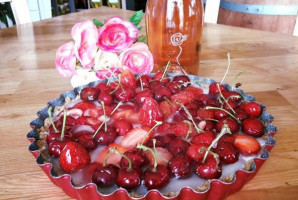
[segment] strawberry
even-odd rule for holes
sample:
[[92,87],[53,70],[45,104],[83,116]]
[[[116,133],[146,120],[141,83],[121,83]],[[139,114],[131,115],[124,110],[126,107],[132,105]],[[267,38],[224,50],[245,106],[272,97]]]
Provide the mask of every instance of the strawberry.
[[96,106],[94,102],[90,101],[81,101],[77,103],[72,107],[74,108],[82,110],[83,112],[88,109],[92,109],[96,108]]
[[120,82],[122,86],[129,87],[135,89],[137,86],[137,82],[135,77],[132,72],[128,69],[126,69],[122,71],[121,75]]
[[144,102],[142,106],[139,111],[139,120],[141,124],[151,127],[155,125],[157,123],[154,121],[162,121],[163,119],[163,115],[160,108],[159,107],[158,103],[151,97],[147,97]]
[[142,127],[137,127],[132,129],[126,134],[122,140],[121,139],[120,145],[128,149],[132,149],[133,148],[137,146],[135,145],[142,143],[143,141],[145,142],[149,140],[152,136],[153,135],[153,131],[151,131],[148,135],[148,133],[150,130],[150,128],[146,126],[140,126]]
[[138,123],[139,121],[139,117],[138,113],[135,109],[134,106],[126,105],[122,105],[124,106],[120,106],[117,110],[112,116],[115,120],[124,119],[130,123]]
[[70,173],[78,170],[82,168],[90,163],[90,156],[88,152],[81,144],[74,142],[68,142],[63,149],[60,155],[59,160],[60,165],[62,169],[63,170],[68,173]]
[[154,132],[158,134],[159,135],[165,135],[174,133],[174,129],[175,125],[174,123],[167,122],[163,122],[162,124],[154,129]]
[[167,101],[162,101],[159,106],[162,113],[164,117],[164,119],[168,119],[171,116],[178,110],[178,106],[176,105],[174,105]]
[[[156,147],[156,151],[154,152],[156,152],[157,160],[157,164],[162,165],[167,165],[170,160],[171,160],[173,156],[167,149],[160,147]],[[152,166],[154,165],[154,157],[150,151],[145,151],[145,153],[149,161]]]
[[260,151],[261,147],[258,141],[253,137],[247,135],[239,134],[235,134],[234,137],[234,144],[237,149],[244,155],[248,156],[250,155],[254,155],[258,153]]
[[190,86],[187,87],[183,90],[187,93],[191,93],[189,94],[193,96],[193,99],[199,100],[198,98],[203,92],[203,90],[201,88]]
[[[95,162],[97,162],[103,164],[106,158],[109,153],[109,150],[112,148],[116,148],[116,150],[123,154],[127,151],[127,149],[118,144],[114,143],[112,143],[104,148],[99,154],[95,160]],[[121,160],[122,156],[121,156],[117,154],[111,154],[108,159],[107,159],[105,164],[110,164],[119,165],[119,164]]]

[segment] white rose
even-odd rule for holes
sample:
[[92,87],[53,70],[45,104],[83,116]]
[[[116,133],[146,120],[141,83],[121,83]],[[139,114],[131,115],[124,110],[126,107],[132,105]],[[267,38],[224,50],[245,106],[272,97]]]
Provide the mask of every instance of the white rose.
[[71,79],[71,84],[74,88],[75,87],[87,84],[91,82],[99,80],[95,72],[91,72],[87,69],[79,69],[75,71],[75,73]]
[[95,62],[94,69],[95,71],[111,69],[112,68],[119,68],[121,66],[120,63],[118,55],[116,53],[108,52],[104,51],[100,49],[97,53],[95,58]]

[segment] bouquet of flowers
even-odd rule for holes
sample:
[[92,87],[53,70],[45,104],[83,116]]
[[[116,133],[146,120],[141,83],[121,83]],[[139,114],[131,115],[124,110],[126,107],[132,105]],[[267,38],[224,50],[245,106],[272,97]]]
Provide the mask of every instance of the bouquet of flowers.
[[125,20],[119,17],[112,17],[108,19],[103,23],[96,19],[78,23],[73,26],[71,33],[73,40],[61,46],[57,49],[55,63],[57,72],[63,77],[67,78],[71,78],[71,83],[73,87],[89,83],[90,82],[115,76],[125,69],[129,69],[133,74],[145,73],[149,73],[152,71],[154,63],[152,55],[145,42],[147,38],[143,35],[139,36],[139,31],[141,28],[139,25],[143,15],[143,11],[138,11],[127,20]]

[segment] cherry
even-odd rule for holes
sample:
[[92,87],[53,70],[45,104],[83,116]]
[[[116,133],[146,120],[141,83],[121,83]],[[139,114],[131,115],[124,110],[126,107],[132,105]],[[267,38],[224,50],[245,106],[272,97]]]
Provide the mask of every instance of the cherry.
[[162,165],[158,165],[156,166],[151,166],[148,168],[147,169],[144,174],[144,185],[149,189],[158,189],[164,187],[170,180],[170,173],[166,166]]
[[120,169],[117,177],[116,180],[117,185],[122,187],[126,189],[133,189],[137,187],[141,184],[141,178],[142,172],[140,168],[135,166],[130,167],[132,168],[127,167],[123,167]]
[[187,150],[186,155],[193,160],[199,160],[203,158],[205,154],[206,150],[208,147],[208,145],[201,143],[197,144],[191,144]]
[[216,152],[219,156],[219,159],[225,163],[230,164],[237,162],[239,158],[239,153],[235,146],[230,142],[219,142],[215,150],[215,154]]
[[206,102],[206,106],[219,107],[220,107],[221,104],[220,103],[218,100],[219,99],[213,98],[209,98]]
[[68,141],[66,140],[64,141],[55,140],[51,141],[48,145],[48,150],[50,155],[54,157],[59,157],[63,149],[66,145],[69,140]]
[[237,133],[239,130],[239,126],[237,122],[237,121],[232,118],[228,117],[228,118],[220,120],[216,125],[216,129],[218,133],[219,132],[222,130],[223,124],[227,124],[229,128],[232,133]]
[[[143,150],[135,148],[125,152],[124,155],[128,157],[130,160],[132,164],[132,165],[136,166],[140,168],[148,164],[148,159],[143,151]],[[123,157],[122,158],[120,162],[120,166],[123,167],[129,166],[129,163],[127,159]]]
[[262,113],[262,109],[261,105],[255,102],[250,102],[245,105],[245,110],[251,117],[255,117],[256,118],[260,117]]
[[205,129],[204,130],[208,131],[212,131],[215,127],[216,126],[216,122],[215,121],[211,121],[207,120],[206,123]]
[[136,99],[138,103],[142,104],[144,102],[145,98],[149,97],[153,97],[153,96],[150,90],[144,89],[146,90],[139,91],[136,96]]
[[167,87],[168,87],[172,94],[175,94],[183,89],[184,87],[180,82],[176,81],[173,81],[169,83]]
[[230,112],[233,111],[235,110],[233,109],[236,109],[238,105],[237,104],[234,100],[230,99],[226,101],[228,102],[226,103],[224,103],[223,109],[224,109]]
[[169,151],[174,155],[185,155],[185,154],[187,150],[190,145],[188,142],[178,137],[174,139],[170,142],[169,147]]
[[188,157],[182,156],[177,156],[179,157],[175,157],[169,162],[168,166],[170,173],[174,176],[179,178],[180,177],[189,177],[192,172],[192,161]]
[[119,101],[124,102],[126,102],[134,98],[135,94],[135,92],[133,88],[127,87],[123,87],[123,90],[121,87],[117,89],[115,94],[115,98]]
[[127,134],[133,127],[132,124],[127,121],[123,119],[118,119],[120,120],[116,120],[114,123],[115,130],[118,134],[119,136],[123,136]]
[[242,128],[243,132],[251,136],[255,137],[259,137],[263,136],[264,132],[264,127],[260,120],[256,118],[249,118],[245,120],[244,119],[242,126]]
[[192,138],[191,141],[192,144],[205,144],[209,146],[215,138],[215,136],[212,132],[208,131],[203,131],[205,132],[202,132]]
[[214,117],[214,110],[208,109],[199,109],[197,112],[197,116],[202,120],[209,119],[213,119]]
[[191,84],[190,82],[190,78],[189,80],[188,76],[184,75],[177,75],[179,76],[175,76],[173,79],[173,81],[175,81],[181,84],[187,83],[186,87],[187,86]]
[[162,82],[158,80],[153,80],[155,81],[151,81],[149,84],[149,89],[152,91],[158,90],[160,88],[164,86],[164,82],[163,84]]
[[51,133],[47,135],[47,140],[46,138],[47,144],[48,144],[53,141],[55,140],[59,140],[61,136],[61,132],[57,132],[59,133]]
[[92,178],[92,182],[96,184],[100,187],[107,187],[111,186],[115,183],[117,175],[118,175],[119,168],[116,166],[112,164],[108,164],[106,165],[102,165],[96,168],[93,174]]
[[226,90],[227,91],[223,91],[222,94],[225,99],[232,100],[235,102],[237,102],[237,103],[241,101],[242,97],[241,96],[238,92],[234,91],[230,91]]
[[110,106],[111,105],[113,101],[113,96],[108,92],[110,91],[101,91],[98,97],[98,100],[104,102],[104,103],[106,106]]
[[79,137],[78,142],[79,143],[84,146],[87,150],[92,150],[96,149],[97,145],[97,141],[93,138],[93,135],[83,135]]
[[222,92],[226,91],[226,90],[225,86],[219,83],[215,82],[213,82],[213,83],[209,85],[209,93],[215,95],[216,95],[220,94],[220,90]]
[[86,87],[82,89],[80,93],[80,98],[83,100],[88,101],[92,101],[97,99],[99,94],[99,90],[97,88],[93,87]]
[[161,87],[157,90],[153,90],[153,93],[155,100],[160,101],[164,100],[165,98],[169,99],[171,97],[171,93],[170,89],[164,86]]
[[135,89],[137,86],[137,82],[135,77],[132,72],[128,69],[124,69],[121,74],[120,80],[120,84],[123,86],[128,87]]
[[170,143],[172,142],[174,138],[175,138],[177,137],[173,134],[166,134],[168,135],[164,135],[162,136],[160,135],[156,136],[150,140],[149,140],[144,144],[148,147],[152,148],[153,146],[153,140],[157,141],[156,142],[155,146],[158,147],[168,148]]
[[222,170],[222,166],[218,159],[213,156],[214,155],[209,155],[204,163],[202,160],[198,161],[195,165],[195,173],[199,176],[206,179],[213,179],[218,178],[221,176]]
[[236,112],[235,116],[238,120],[243,121],[249,117],[248,113],[243,109],[240,107],[236,108],[235,111]]
[[228,113],[223,110],[214,110],[213,114],[215,119],[220,120],[227,118],[229,116]]
[[148,75],[143,75],[139,77],[138,80],[138,84],[140,87],[142,82],[142,87],[144,88],[148,88],[149,86],[149,84],[152,79],[152,77]]
[[103,91],[111,92],[112,90],[106,83],[102,82],[101,82],[95,87],[102,92]]
[[106,132],[103,130],[99,130],[95,137],[95,139],[99,144],[106,145],[110,144],[114,142],[117,136],[117,133],[114,128],[111,127],[110,126]]

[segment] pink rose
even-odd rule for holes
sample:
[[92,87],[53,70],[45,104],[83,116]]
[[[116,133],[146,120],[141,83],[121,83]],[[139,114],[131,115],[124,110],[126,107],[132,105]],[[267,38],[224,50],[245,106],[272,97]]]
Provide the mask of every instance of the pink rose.
[[75,42],[75,53],[83,68],[88,69],[94,66],[94,60],[97,50],[97,40],[98,32],[96,27],[92,21],[84,21],[86,22],[76,23],[72,29],[71,34]]
[[99,31],[98,40],[98,44],[99,48],[105,51],[112,52],[120,52],[129,47],[137,40],[139,31],[135,26],[135,25],[128,21],[126,21],[119,17],[112,17],[107,20],[104,25]]
[[121,73],[120,69],[118,68],[116,68],[112,67],[112,68],[104,70],[99,70],[96,72],[96,76],[101,80],[110,78],[111,77],[115,77],[120,73]]
[[120,61],[124,69],[128,68],[129,69],[135,74],[144,73],[149,73],[152,71],[154,64],[153,56],[152,55],[146,44],[141,42],[137,42],[127,49],[120,54]]
[[56,56],[55,63],[57,72],[63,77],[67,78],[72,77],[75,71],[76,63],[76,57],[74,51],[74,42],[71,41],[59,47],[56,52]]

